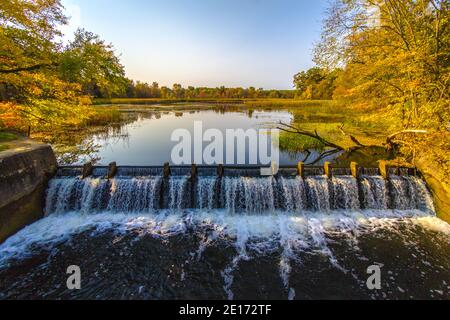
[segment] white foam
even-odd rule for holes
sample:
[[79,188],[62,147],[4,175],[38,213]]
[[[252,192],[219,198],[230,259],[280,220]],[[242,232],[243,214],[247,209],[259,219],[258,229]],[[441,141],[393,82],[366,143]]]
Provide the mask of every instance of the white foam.
[[[438,232],[448,236],[450,232],[450,226],[438,218],[417,210],[413,211],[368,210],[364,211],[334,211],[326,213],[318,213],[306,212],[301,215],[291,215],[279,212],[269,215],[231,215],[225,210],[186,210],[182,212],[175,212],[168,210],[162,210],[157,213],[128,213],[104,212],[97,214],[83,214],[76,212],[48,216],[25,228],[0,245],[0,267],[12,259],[22,259],[32,254],[32,245],[47,246],[67,240],[72,236],[91,229],[95,232],[110,230],[121,233],[133,230],[160,237],[166,237],[186,232],[188,224],[207,225],[209,230],[214,230],[204,240],[202,251],[217,238],[232,242],[237,252],[236,261],[226,275],[230,275],[241,259],[247,259],[249,250],[259,253],[282,248],[283,254],[280,264],[280,273],[287,287],[290,268],[289,263],[297,258],[296,253],[302,250],[309,249],[328,256],[332,264],[337,262],[327,242],[327,234],[339,234],[355,242],[358,235],[382,229],[390,229],[402,235],[405,229],[397,230],[400,221]],[[198,232],[205,232],[200,227]]]
[[412,222],[423,227],[423,228],[444,234],[450,236],[450,225],[444,221],[433,216],[426,216],[422,217],[418,217],[418,218],[412,220]]

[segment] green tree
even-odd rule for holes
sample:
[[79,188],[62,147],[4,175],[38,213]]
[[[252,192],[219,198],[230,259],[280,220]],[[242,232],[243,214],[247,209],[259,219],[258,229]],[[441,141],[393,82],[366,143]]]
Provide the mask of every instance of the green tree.
[[180,99],[184,98],[184,90],[181,84],[173,84],[172,93],[173,91],[174,98]]
[[61,58],[60,71],[61,78],[71,83],[78,83],[82,85],[83,92],[94,97],[102,97],[109,98],[113,96],[124,95],[127,85],[124,68],[121,64],[119,59],[115,53],[112,45],[106,43],[96,35],[83,29],[80,29],[76,31],[74,40],[68,45]]
[[152,85],[151,91],[153,99],[154,98],[160,98],[161,96],[160,87],[159,89],[159,84],[157,82],[153,82]]
[[79,84],[65,82],[59,78],[57,67],[60,62],[61,45],[57,40],[61,34],[58,30],[58,26],[66,23],[66,18],[63,13],[63,8],[59,0],[31,0],[27,1],[3,0],[0,7],[0,126],[14,127],[23,129],[29,125],[43,127],[64,124],[75,124],[79,123],[89,116],[90,111],[85,106],[91,100],[81,95]]
[[57,29],[58,25],[67,23],[66,17],[62,13],[63,8],[59,0],[23,1],[3,0],[0,9],[0,74],[5,75],[17,74],[20,72],[36,72],[42,69],[52,67],[56,62],[57,58],[58,44],[53,40],[62,34]]

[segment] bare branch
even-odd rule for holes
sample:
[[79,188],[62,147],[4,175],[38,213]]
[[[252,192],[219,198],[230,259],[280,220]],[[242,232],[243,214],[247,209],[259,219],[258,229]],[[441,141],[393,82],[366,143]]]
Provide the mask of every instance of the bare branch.
[[[284,123],[280,121],[278,129],[285,132],[291,133],[298,134],[309,137],[315,139],[319,141],[325,146],[341,150],[342,150],[346,149],[329,141],[322,137],[318,134],[317,130],[314,131],[314,133],[312,132],[297,128],[297,127]],[[288,129],[285,128],[290,128]]]
[[332,150],[329,150],[320,154],[318,158],[315,159],[315,160],[310,163],[307,164],[309,165],[314,165],[316,164],[328,156],[329,156],[333,155],[342,151],[343,150],[334,149],[330,149]]
[[343,123],[340,127],[339,125],[339,130],[341,131],[343,135],[349,137],[353,143],[355,143],[357,146],[364,147],[366,146],[364,145],[358,141],[355,137],[345,132],[343,128],[344,128],[344,124]]
[[429,132],[426,130],[415,129],[411,129],[407,130],[403,130],[395,133],[388,136],[386,140],[386,145],[388,145],[391,149],[397,141],[403,143],[403,141],[399,140],[395,141],[397,140],[394,139],[400,135],[411,133],[416,134],[426,134]]
[[55,63],[51,63],[53,64],[39,64],[31,66],[18,68],[12,69],[0,69],[0,74],[6,74],[17,73],[26,71],[29,72],[38,70],[44,68],[55,66],[58,65]]

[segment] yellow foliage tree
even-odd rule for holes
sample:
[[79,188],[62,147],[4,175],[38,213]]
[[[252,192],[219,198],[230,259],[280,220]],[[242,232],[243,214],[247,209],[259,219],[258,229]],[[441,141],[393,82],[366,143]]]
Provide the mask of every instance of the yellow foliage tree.
[[315,61],[322,67],[328,68],[345,67],[336,83],[335,96],[359,99],[381,109],[388,108],[395,120],[394,125],[401,128],[424,127],[436,129],[445,129],[450,120],[449,82],[450,48],[449,2],[434,0],[336,0],[330,10],[324,26],[322,40],[315,50]]
[[61,35],[57,27],[66,23],[66,18],[63,13],[63,8],[59,0],[32,0],[28,1],[12,0],[3,0],[0,9],[0,126],[24,129],[28,126],[38,127],[42,129],[58,126],[77,125],[89,116],[90,110],[88,106],[90,99],[82,95],[80,85],[66,82],[60,79],[58,69],[61,50],[61,45],[57,40]]

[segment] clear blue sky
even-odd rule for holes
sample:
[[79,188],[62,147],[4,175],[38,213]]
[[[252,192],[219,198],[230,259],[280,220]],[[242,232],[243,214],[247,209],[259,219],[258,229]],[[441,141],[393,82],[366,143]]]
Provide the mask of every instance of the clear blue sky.
[[291,89],[293,75],[298,71],[312,66],[312,52],[313,44],[320,39],[321,22],[327,4],[327,0],[134,0],[62,0],[71,18],[71,24],[65,31],[70,33],[78,26],[98,34],[108,42],[113,43],[125,66],[128,78],[149,82],[157,81],[162,85],[172,86],[173,82],[185,85],[216,87],[222,85],[230,87],[240,86],[244,87],[253,86],[268,89]]

